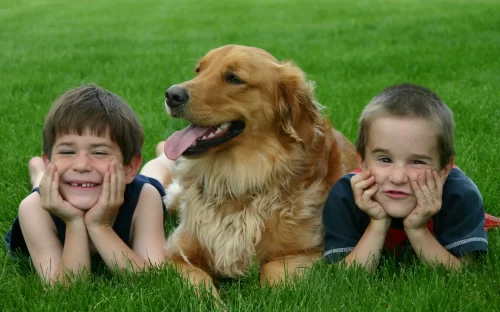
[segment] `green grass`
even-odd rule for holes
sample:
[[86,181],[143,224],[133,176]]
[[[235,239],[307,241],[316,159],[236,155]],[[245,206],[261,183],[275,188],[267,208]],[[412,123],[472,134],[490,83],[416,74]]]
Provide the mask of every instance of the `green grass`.
[[[197,1],[37,1],[3,0],[0,4],[0,160],[0,236],[5,234],[17,213],[17,206],[30,190],[27,168],[28,158],[41,152],[41,131],[45,114],[53,100],[65,90],[83,83],[94,82],[117,93],[131,105],[138,114],[145,129],[146,140],[144,151],[145,161],[154,157],[154,145],[184,124],[180,121],[169,119],[163,108],[164,91],[169,85],[192,78],[195,62],[210,49],[230,43],[258,46],[267,50],[280,59],[293,59],[317,85],[316,94],[319,101],[328,107],[328,113],[335,126],[354,141],[356,134],[356,121],[364,105],[376,94],[389,85],[405,81],[424,85],[436,91],[454,111],[457,127],[455,135],[456,162],[477,184],[483,195],[487,211],[500,216],[500,176],[496,161],[500,145],[500,25],[499,4],[497,0],[417,1],[383,0],[375,1],[235,1],[219,0]],[[370,311],[374,310],[405,311],[500,311],[499,232],[490,233],[490,251],[483,262],[458,273],[433,270],[417,263],[394,264],[386,260],[376,274],[370,275],[358,270],[345,270],[319,262],[306,278],[295,285],[260,289],[256,267],[245,278],[220,284],[220,291],[229,311]],[[192,290],[167,268],[135,276],[114,274],[106,270],[94,276],[92,283],[77,283],[66,289],[44,290],[28,261],[13,261],[0,247],[0,309],[5,311],[66,310],[82,311],[101,310],[136,311],[140,310],[193,311],[214,309],[213,303],[205,298],[197,299]]]

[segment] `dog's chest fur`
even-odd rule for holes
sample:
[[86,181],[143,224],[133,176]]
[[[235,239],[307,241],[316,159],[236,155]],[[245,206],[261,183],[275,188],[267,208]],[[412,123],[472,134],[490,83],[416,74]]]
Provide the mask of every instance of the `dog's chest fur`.
[[[279,206],[280,198],[279,194],[265,193],[241,195],[234,199],[228,193],[221,190],[215,194],[211,195],[203,189],[192,184],[183,194],[184,201],[181,202],[181,225],[195,235],[204,252],[205,259],[208,265],[216,275],[233,277],[242,276],[253,261],[256,254],[256,247],[262,239],[266,229],[266,220],[270,219],[271,207]],[[198,207],[190,210],[189,207]]]
[[[194,186],[185,189],[177,188],[183,194],[180,206],[181,223],[176,231],[187,231],[194,234],[203,251],[205,261],[215,275],[229,277],[243,276],[255,259],[260,262],[266,260],[273,255],[278,255],[284,252],[283,248],[299,250],[320,245],[322,236],[320,203],[325,198],[317,198],[322,185],[318,184],[302,192],[297,192],[297,196],[286,198],[278,188],[253,196],[241,197],[237,200],[220,197],[207,197],[203,195],[203,191]],[[281,246],[275,238],[284,235],[296,245]],[[191,210],[187,207],[198,207]]]
[[[255,252],[255,247],[262,237],[265,228],[264,217],[256,207],[256,201],[250,201],[245,204],[235,201],[226,201],[219,203],[215,200],[209,200],[198,206],[205,209],[199,209],[199,211],[185,220],[194,227],[192,229],[195,233],[200,244],[205,250],[205,256],[208,263],[216,275],[227,276],[243,276],[248,266],[252,263]],[[187,200],[186,204],[189,205],[191,200]]]
[[[272,161],[267,161],[268,157],[253,155],[244,161],[225,161],[218,159],[212,161],[186,162],[178,166],[181,187],[168,187],[175,190],[180,197],[179,205],[180,221],[179,226],[169,239],[171,245],[175,244],[180,249],[182,245],[178,240],[187,232],[194,236],[200,247],[197,257],[202,253],[206,266],[217,276],[233,277],[242,276],[255,259],[261,263],[288,253],[318,246],[322,241],[321,208],[328,191],[320,180],[312,185],[300,185],[301,178],[288,168],[297,168],[296,164],[303,159],[302,151],[298,148],[285,154],[273,153]],[[185,260],[191,261],[189,254],[182,250],[178,250]],[[168,194],[172,199],[174,194]]]

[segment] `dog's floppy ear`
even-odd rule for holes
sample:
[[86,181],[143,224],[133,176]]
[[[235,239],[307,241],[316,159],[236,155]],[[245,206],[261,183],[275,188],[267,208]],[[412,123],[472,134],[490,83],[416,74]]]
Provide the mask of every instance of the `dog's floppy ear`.
[[277,117],[279,125],[279,130],[296,141],[301,142],[305,139],[306,133],[313,129],[312,127],[320,116],[319,110],[313,98],[313,87],[312,83],[306,80],[304,72],[292,62],[287,62],[277,66],[280,73],[278,80],[278,102]]

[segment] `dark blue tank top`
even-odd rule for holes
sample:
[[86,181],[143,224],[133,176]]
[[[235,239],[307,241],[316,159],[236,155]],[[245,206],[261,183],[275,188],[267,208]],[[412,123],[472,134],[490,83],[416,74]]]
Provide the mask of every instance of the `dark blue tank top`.
[[[143,175],[138,175],[131,183],[126,185],[124,196],[124,201],[117,214],[116,219],[113,225],[113,229],[122,240],[131,248],[130,233],[132,220],[143,186],[147,183],[153,185],[158,191],[163,199],[165,192],[163,185],[157,180]],[[10,230],[5,237],[8,249],[13,256],[15,252],[20,252],[28,256],[29,254],[21,229],[18,217],[16,217]],[[63,245],[65,240],[66,225],[60,218],[51,214],[52,219],[56,227],[58,237]],[[163,203],[163,207],[164,225],[166,218],[166,208]],[[39,192],[39,188],[34,188],[32,192]]]

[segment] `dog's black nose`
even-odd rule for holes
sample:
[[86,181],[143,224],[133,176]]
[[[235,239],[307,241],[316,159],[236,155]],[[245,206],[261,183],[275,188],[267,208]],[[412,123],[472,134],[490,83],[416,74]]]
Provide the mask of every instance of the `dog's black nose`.
[[171,108],[175,108],[187,103],[189,99],[189,96],[186,88],[176,85],[174,85],[167,89],[165,94],[166,100],[167,105]]

